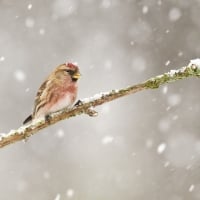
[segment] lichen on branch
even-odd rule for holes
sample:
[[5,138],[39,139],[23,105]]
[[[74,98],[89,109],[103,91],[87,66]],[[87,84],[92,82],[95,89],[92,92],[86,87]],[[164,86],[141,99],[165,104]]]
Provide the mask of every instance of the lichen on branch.
[[71,109],[64,109],[50,115],[47,121],[43,118],[37,119],[33,121],[30,124],[22,126],[16,130],[12,130],[8,133],[0,133],[0,147],[3,147],[9,144],[22,140],[26,139],[40,130],[45,128],[62,120],[79,115],[84,113],[90,116],[97,116],[97,112],[94,109],[95,107],[100,105],[114,100],[124,96],[128,95],[147,89],[155,89],[164,84],[173,82],[182,79],[189,77],[200,77],[200,59],[194,59],[196,60],[191,60],[187,67],[183,67],[177,70],[171,70],[171,71],[155,77],[151,78],[144,82],[134,85],[120,89],[110,90],[112,91],[97,94],[92,97],[80,100],[78,104]]

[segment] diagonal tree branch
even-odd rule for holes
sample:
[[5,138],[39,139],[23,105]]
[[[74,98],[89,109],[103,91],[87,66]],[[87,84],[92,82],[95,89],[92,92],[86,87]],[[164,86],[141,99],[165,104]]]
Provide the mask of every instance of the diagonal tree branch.
[[175,81],[189,77],[200,77],[200,59],[195,59],[190,62],[188,66],[181,68],[177,70],[171,70],[171,71],[147,80],[147,81],[131,86],[117,90],[114,90],[107,92],[97,94],[92,97],[81,100],[78,105],[74,106],[72,109],[68,110],[64,109],[56,113],[52,113],[48,119],[48,121],[43,118],[38,119],[27,125],[22,126],[16,130],[11,130],[8,134],[2,133],[0,135],[0,147],[3,147],[7,145],[27,138],[36,133],[40,130],[45,128],[59,121],[82,114],[83,113],[87,114],[90,116],[96,116],[97,112],[93,108],[107,102],[109,102],[121,97],[128,95],[147,89],[154,89],[166,83],[170,83]]

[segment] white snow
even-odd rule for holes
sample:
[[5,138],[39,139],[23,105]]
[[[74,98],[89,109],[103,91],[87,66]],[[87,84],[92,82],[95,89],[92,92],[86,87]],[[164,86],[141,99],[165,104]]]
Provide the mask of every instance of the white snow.
[[184,73],[187,68],[186,67],[182,67],[180,70],[181,73]]
[[30,90],[30,88],[26,88],[25,92],[29,92]]
[[35,24],[35,20],[33,18],[29,17],[27,18],[26,18],[25,22],[25,26],[28,28],[33,28]]
[[160,146],[157,147],[157,152],[158,154],[162,154],[166,149],[167,146],[166,143],[162,143],[158,145]]
[[63,138],[64,136],[64,130],[63,129],[59,129],[56,133],[56,136],[59,138]]
[[180,9],[175,7],[171,9],[170,10],[168,16],[169,16],[169,20],[173,22],[178,20],[178,18],[179,20],[182,14]]
[[167,101],[169,106],[176,106],[180,104],[181,100],[181,95],[177,94],[172,94],[168,96]]
[[157,3],[160,7],[162,4],[162,0],[158,0]]
[[28,4],[27,9],[30,10],[32,9],[32,4]]
[[110,7],[111,5],[111,1],[109,0],[102,0],[101,6],[106,9]]
[[53,18],[55,19],[60,18],[67,17],[71,15],[76,12],[78,5],[76,0],[55,0],[53,4]]
[[168,60],[165,62],[165,66],[168,66],[169,65],[171,61],[169,60]]
[[183,56],[183,52],[181,51],[179,51],[178,54],[179,57],[182,57]]
[[162,92],[163,94],[167,94],[168,90],[168,86],[167,85],[162,88]]
[[74,191],[73,189],[69,188],[66,192],[66,196],[69,198],[73,197],[75,192]]
[[198,59],[194,59],[190,60],[189,66],[191,67],[192,65],[196,65],[200,70],[200,58],[196,58]]
[[[87,102],[91,101],[101,98],[101,97],[109,94],[109,92],[105,92],[103,93],[102,91],[101,93],[95,94],[93,97],[81,99],[82,102],[85,103],[89,103]],[[117,91],[119,90],[114,90]]]
[[0,59],[1,62],[5,60],[5,57],[3,56],[1,56]]
[[55,198],[54,200],[60,200],[61,199],[61,195],[58,193]]
[[168,34],[170,31],[169,29],[168,29],[164,32]]
[[169,160],[168,162],[167,160],[164,164],[164,167],[168,167],[170,164]]
[[[173,77],[175,74],[180,73],[184,73],[187,68],[185,67],[180,68],[182,69],[176,70],[170,70],[167,74],[171,77]],[[189,65],[190,65],[190,64],[189,63]]]
[[167,106],[166,109],[166,111],[169,111],[171,108],[171,106]]
[[105,93],[97,93],[99,94],[95,94],[92,98],[93,99],[97,99],[101,98],[104,94]]
[[45,29],[41,28],[40,27],[39,33],[40,35],[44,35],[45,33]]
[[189,192],[192,192],[194,190],[195,186],[196,185],[191,184],[193,185],[190,185],[189,190]]
[[148,6],[144,5],[146,6],[143,6],[142,11],[143,14],[147,14],[149,10]]
[[20,82],[24,82],[26,78],[26,76],[24,72],[25,71],[23,71],[19,69],[15,71],[14,74],[15,79]]
[[169,76],[172,77],[177,73],[178,73],[178,70],[170,70],[170,72],[168,72]]
[[50,179],[50,175],[51,176],[49,172],[50,171],[45,171],[43,174],[44,179]]
[[108,136],[103,137],[102,140],[102,144],[108,144],[113,142],[114,138],[113,137],[108,135]]
[[136,43],[133,41],[131,41],[130,44],[132,46]]

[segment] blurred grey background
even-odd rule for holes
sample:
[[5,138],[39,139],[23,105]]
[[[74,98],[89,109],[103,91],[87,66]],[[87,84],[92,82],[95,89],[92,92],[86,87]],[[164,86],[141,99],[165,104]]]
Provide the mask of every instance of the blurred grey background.
[[[200,144],[199,101],[200,95],[199,88],[200,80],[194,78],[176,82],[162,87],[158,89],[140,92],[98,107],[99,117],[93,118],[84,115],[69,119],[41,131],[29,139],[27,143],[19,142],[8,146],[0,150],[0,200],[65,200],[69,199],[76,200],[144,200],[148,199],[157,200],[195,200],[200,199]],[[80,67],[82,75],[79,84],[79,99],[91,96],[97,93],[123,87],[143,81],[151,77],[188,64],[191,59],[200,57],[200,22],[199,18],[200,0],[167,0],[48,0],[38,1],[24,0],[0,0],[0,90],[1,94],[0,103],[0,132],[7,132],[11,129],[18,128],[31,111],[37,89],[50,72],[58,65],[67,61],[77,62]]]

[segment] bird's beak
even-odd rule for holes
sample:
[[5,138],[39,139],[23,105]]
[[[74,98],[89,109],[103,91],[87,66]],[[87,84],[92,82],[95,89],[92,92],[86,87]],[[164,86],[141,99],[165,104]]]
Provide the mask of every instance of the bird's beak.
[[73,74],[72,78],[77,79],[79,79],[81,76],[82,75],[78,72],[77,72]]

